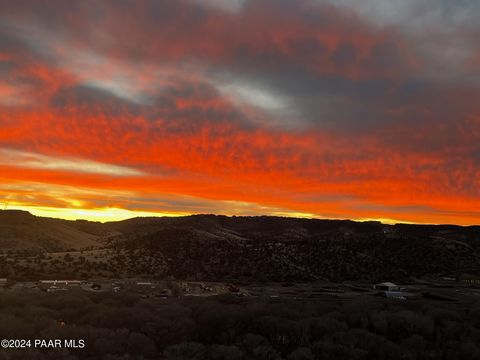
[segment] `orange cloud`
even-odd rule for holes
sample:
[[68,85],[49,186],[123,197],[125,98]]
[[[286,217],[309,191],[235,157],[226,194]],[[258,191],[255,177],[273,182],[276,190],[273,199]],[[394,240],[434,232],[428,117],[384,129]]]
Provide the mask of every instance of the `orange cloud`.
[[[449,169],[453,173],[439,173],[437,167],[444,167],[450,160],[433,154],[424,157],[398,149],[386,147],[373,137],[353,139],[318,133],[290,133],[261,129],[245,129],[228,123],[214,124],[206,123],[192,132],[171,130],[172,125],[162,121],[150,122],[143,119],[108,119],[100,117],[86,118],[49,112],[45,114],[22,114],[22,120],[1,129],[2,141],[18,145],[40,154],[33,157],[45,162],[52,161],[53,165],[30,166],[28,161],[19,162],[17,166],[11,160],[1,168],[4,181],[34,181],[39,183],[119,191],[133,191],[147,198],[166,193],[191,196],[204,199],[223,201],[228,200],[252,203],[322,216],[364,218],[385,218],[414,221],[470,223],[478,216],[478,195],[471,191],[463,192],[465,185],[457,190],[450,184],[452,174],[456,183],[474,181],[472,187],[478,184],[478,170],[473,163],[471,169]],[[108,164],[100,174],[80,174],[82,162],[78,162],[78,172],[67,166],[53,166],[58,157],[93,159]],[[145,176],[119,176],[115,172],[107,173],[109,166],[114,169],[135,168]],[[130,204],[109,200],[117,206],[128,208]],[[473,179],[461,179],[472,175]],[[92,160],[84,160],[88,165]]]
[[[276,214],[363,219],[385,219],[415,222],[477,223],[480,216],[480,147],[480,106],[474,101],[480,94],[479,86],[463,80],[422,73],[435,60],[421,55],[413,38],[392,27],[374,27],[347,9],[306,0],[291,2],[247,1],[233,11],[203,6],[202,2],[182,1],[169,3],[141,1],[126,9],[122,3],[75,2],[76,16],[62,17],[65,7],[48,8],[57,21],[51,24],[34,10],[38,3],[0,8],[10,24],[0,38],[0,72],[6,80],[0,87],[0,194],[21,206],[44,211],[63,208],[70,218],[83,209],[100,218],[99,209],[112,209],[114,215],[154,213],[178,214],[204,212]],[[98,17],[92,17],[91,7],[98,7]]]

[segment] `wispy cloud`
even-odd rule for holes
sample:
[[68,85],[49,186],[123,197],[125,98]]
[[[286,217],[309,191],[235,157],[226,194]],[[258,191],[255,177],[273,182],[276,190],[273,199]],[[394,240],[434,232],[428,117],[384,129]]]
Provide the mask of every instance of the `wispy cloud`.
[[57,171],[73,172],[99,174],[113,176],[140,176],[145,173],[136,169],[78,158],[68,157],[57,157],[17,150],[7,149],[0,148],[0,165],[15,167],[19,167]]

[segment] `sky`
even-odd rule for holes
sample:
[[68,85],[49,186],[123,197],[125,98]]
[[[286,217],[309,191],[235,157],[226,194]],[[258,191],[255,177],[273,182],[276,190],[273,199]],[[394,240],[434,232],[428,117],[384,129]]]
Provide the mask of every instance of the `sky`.
[[35,214],[69,219],[118,220],[134,216],[179,215],[206,213],[233,215],[267,215],[425,223],[480,224],[480,2],[476,0],[155,0],[0,0],[0,203],[3,208],[28,210]]

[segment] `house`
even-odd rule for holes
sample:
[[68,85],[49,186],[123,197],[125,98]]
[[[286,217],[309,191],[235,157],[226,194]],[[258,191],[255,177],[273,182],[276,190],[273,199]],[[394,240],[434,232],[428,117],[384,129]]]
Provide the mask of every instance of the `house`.
[[401,288],[397,285],[391,282],[382,282],[384,283],[375,284],[373,288],[376,290],[387,291],[399,291],[400,289]]

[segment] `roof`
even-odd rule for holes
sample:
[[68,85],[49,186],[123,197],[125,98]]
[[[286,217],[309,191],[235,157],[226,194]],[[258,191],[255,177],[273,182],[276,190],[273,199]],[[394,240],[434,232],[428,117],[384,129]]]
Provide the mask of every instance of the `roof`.
[[382,283],[377,284],[377,286],[379,285],[384,286],[391,287],[395,287],[399,286],[391,282],[384,282]]

